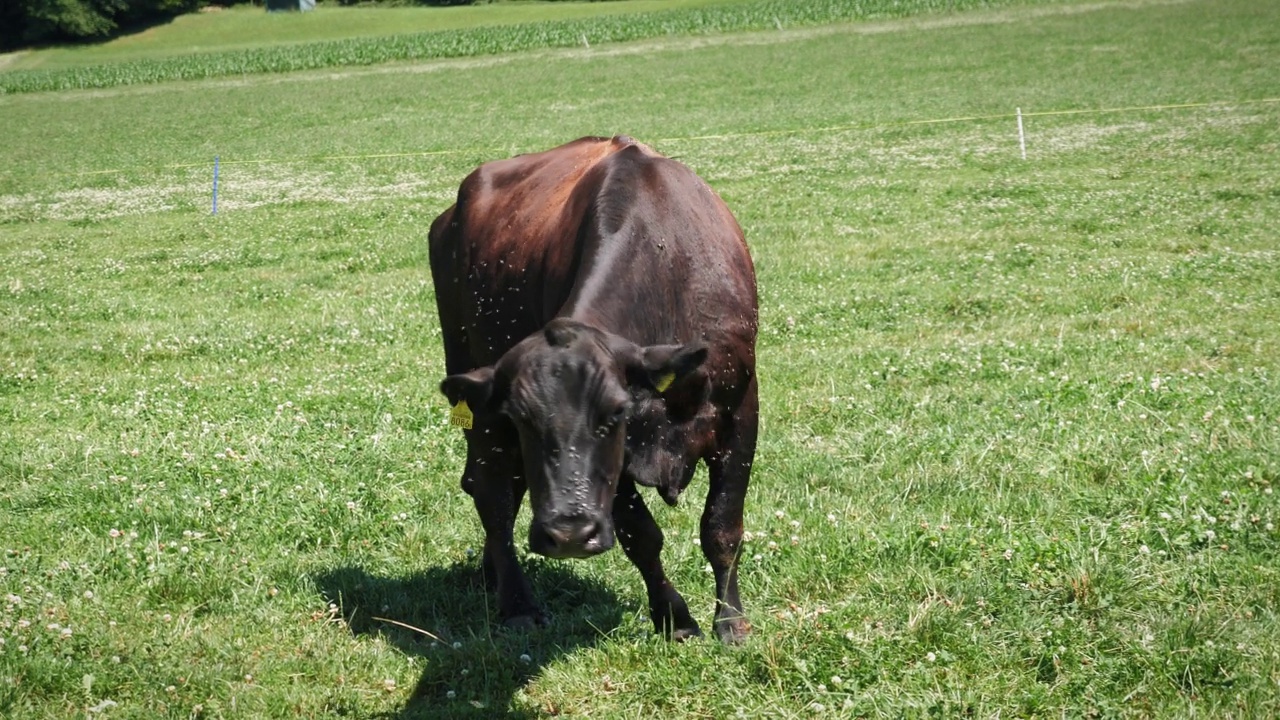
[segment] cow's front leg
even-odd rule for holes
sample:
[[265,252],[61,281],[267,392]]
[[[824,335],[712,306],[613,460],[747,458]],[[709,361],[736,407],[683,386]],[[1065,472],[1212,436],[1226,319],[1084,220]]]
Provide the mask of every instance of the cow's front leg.
[[639,570],[646,585],[651,618],[657,632],[677,641],[701,635],[700,628],[689,612],[686,601],[674,588],[665,574],[660,557],[663,541],[663,535],[632,481],[624,476],[620,481],[613,507],[613,518],[618,539],[628,557]]
[[531,587],[521,568],[516,554],[513,535],[514,521],[523,497],[525,486],[519,472],[518,458],[507,457],[500,449],[489,449],[473,461],[470,452],[462,487],[472,496],[485,533],[483,568],[486,581],[493,589],[497,598],[499,619],[508,627],[525,628],[546,623],[546,617],[534,601]]
[[750,629],[739,596],[737,570],[743,532],[743,508],[755,451],[758,421],[757,385],[753,379],[741,406],[733,417],[727,435],[728,439],[709,460],[710,491],[701,521],[701,542],[704,553],[712,567],[716,584],[716,603],[714,629],[724,643],[735,644],[744,641]]

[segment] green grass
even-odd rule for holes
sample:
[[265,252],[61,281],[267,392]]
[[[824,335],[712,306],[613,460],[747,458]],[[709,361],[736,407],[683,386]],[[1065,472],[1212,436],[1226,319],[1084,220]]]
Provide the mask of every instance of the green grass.
[[[840,26],[402,66],[0,97],[6,128],[0,168],[0,714],[58,718],[105,707],[104,717],[493,717],[813,717],[991,716],[1270,717],[1280,712],[1280,502],[1280,273],[1280,155],[1280,33],[1280,6],[1239,0],[1007,9]],[[639,578],[619,552],[580,562],[526,561],[554,624],[525,634],[497,629],[491,600],[476,584],[481,528],[457,484],[464,450],[435,388],[444,370],[425,254],[426,227],[474,164],[589,133],[628,132],[682,158],[722,193],[745,226],[761,286],[762,438],[748,509],[742,593],[756,631],[744,648],[653,638]],[[705,627],[713,591],[695,536],[702,480],[678,508],[650,502],[668,534],[666,564]],[[1013,112],[1187,104],[1210,106],[1028,117],[1028,161],[1019,159]],[[223,158],[220,215],[207,215],[212,155]],[[992,115],[988,120],[923,124],[914,121]]]
[[[1055,2],[1059,0],[914,0],[908,4],[889,0],[756,0],[711,4],[696,0],[684,0],[675,7],[642,13],[647,6],[620,7],[564,4],[548,14],[552,19],[514,24],[510,19],[529,16],[497,9],[488,15],[473,11],[459,17],[454,28],[415,33],[386,34],[287,44],[256,44],[241,48],[197,53],[172,53],[123,61],[59,69],[0,72],[0,94],[105,87],[338,67],[377,65],[397,61],[494,55],[536,49],[597,45],[657,37],[712,34],[818,24],[1005,5]],[[320,28],[332,28],[330,20]]]

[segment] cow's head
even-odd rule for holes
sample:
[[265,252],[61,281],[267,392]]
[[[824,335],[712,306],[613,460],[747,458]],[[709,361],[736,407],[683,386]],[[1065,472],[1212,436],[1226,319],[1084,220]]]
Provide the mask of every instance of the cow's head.
[[481,422],[497,413],[510,419],[518,433],[533,514],[529,535],[530,550],[552,557],[585,557],[609,550],[613,544],[612,503],[627,456],[627,423],[652,425],[655,419],[637,416],[663,412],[662,403],[653,401],[661,389],[694,373],[708,356],[701,344],[639,346],[622,338],[575,321],[558,318],[508,351],[493,365],[445,378],[440,388],[452,404],[465,400]]

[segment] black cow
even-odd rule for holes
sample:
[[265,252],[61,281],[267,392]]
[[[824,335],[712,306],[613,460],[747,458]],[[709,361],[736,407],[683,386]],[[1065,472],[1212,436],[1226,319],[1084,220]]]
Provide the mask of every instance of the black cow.
[[545,621],[515,556],[512,525],[526,489],[532,504],[529,549],[550,557],[586,557],[611,549],[615,536],[645,579],[655,629],[677,639],[702,634],[681,596],[668,581],[659,556],[664,539],[636,486],[652,486],[673,506],[702,459],[708,464],[710,486],[701,522],[701,544],[716,579],[715,628],[722,641],[739,643],[749,631],[736,585],[743,509],[757,438],[758,396],[755,362],[757,296],[753,266],[741,229],[722,200],[690,169],[627,137],[581,139],[545,152],[485,163],[463,180],[455,204],[435,219],[430,232],[430,258],[449,376],[440,384],[466,434],[468,453],[461,486],[473,498],[485,531],[484,571],[497,593],[500,617],[512,627]]

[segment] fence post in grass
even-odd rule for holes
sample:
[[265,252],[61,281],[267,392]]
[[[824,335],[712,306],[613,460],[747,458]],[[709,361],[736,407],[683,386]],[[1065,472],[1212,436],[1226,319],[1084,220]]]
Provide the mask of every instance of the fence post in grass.
[[215,157],[213,175],[212,198],[212,215],[216,215],[217,211],[218,178],[219,174],[219,158],[216,154]]
[[1018,107],[1016,111],[1017,115],[1017,122],[1021,154],[1022,160],[1026,161],[1026,152],[1024,131],[1022,115],[1020,107]]

